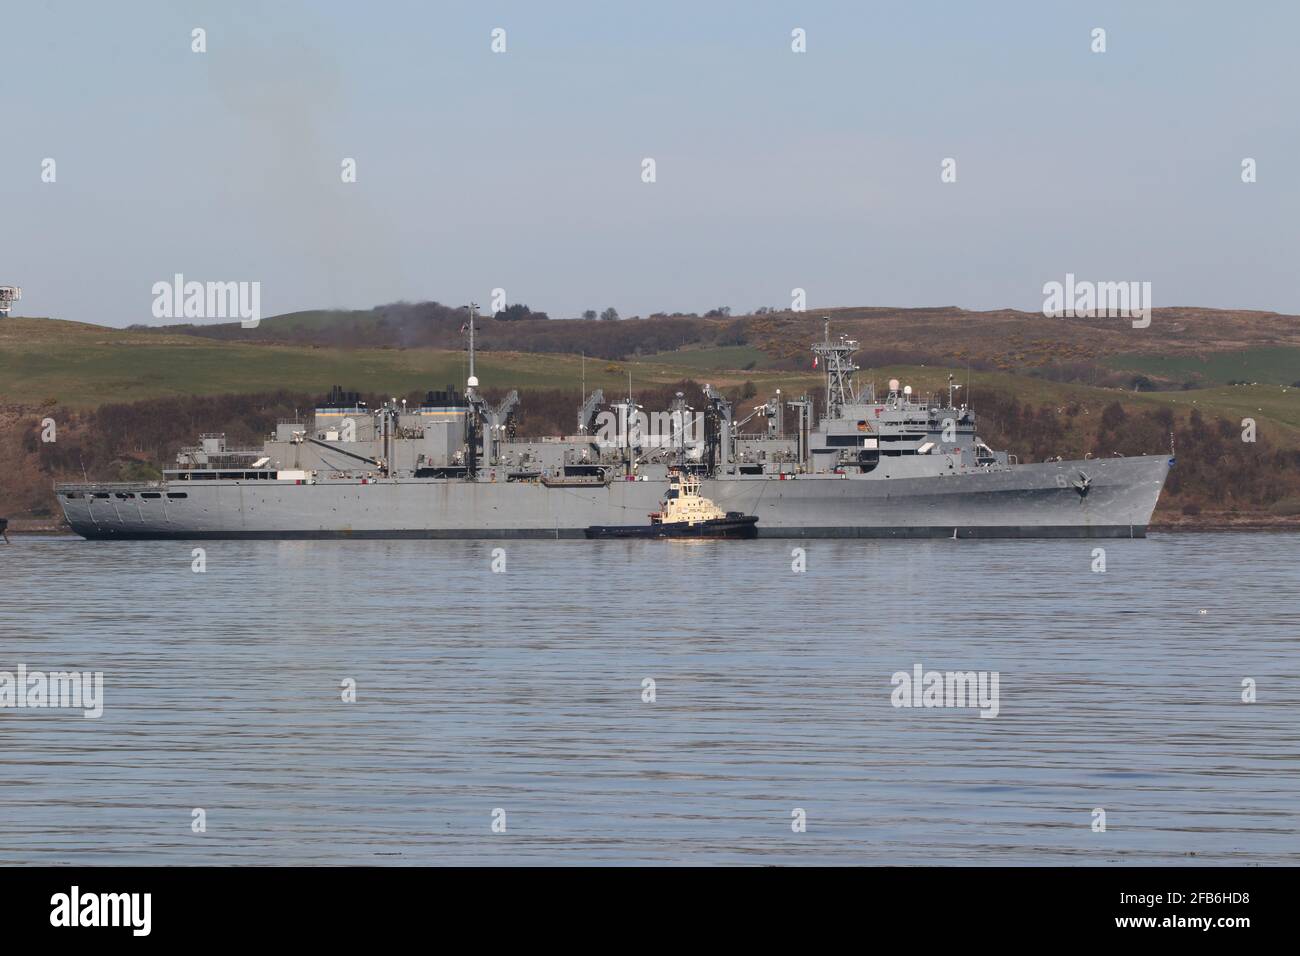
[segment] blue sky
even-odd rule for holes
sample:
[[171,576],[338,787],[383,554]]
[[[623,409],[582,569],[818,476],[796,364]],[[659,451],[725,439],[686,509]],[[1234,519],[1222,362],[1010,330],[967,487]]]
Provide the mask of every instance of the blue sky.
[[[493,288],[559,318],[612,305],[623,314],[790,305],[790,289],[806,288],[809,308],[860,305],[1041,308],[1043,284],[1071,272],[1084,279],[1151,281],[1155,304],[1297,310],[1295,236],[1300,219],[1300,70],[1295,53],[1300,4],[1100,3],[453,2],[53,2],[8,5],[0,88],[5,134],[1,156],[0,281],[25,287],[17,313],[113,324],[151,323],[152,285],[179,272],[198,281],[260,281],[264,315],[309,307],[364,307],[400,299],[488,303]],[[1242,158],[1258,161],[1258,183],[1241,183]],[[943,158],[957,159],[957,183],[939,182]],[[207,29],[207,53],[190,52],[192,28]],[[1090,52],[1092,28],[1107,29],[1107,53]],[[342,158],[357,159],[357,183],[340,182]],[[491,53],[491,30],[505,28],[508,53]],[[807,53],[791,53],[790,31],[807,30]],[[657,182],[641,182],[642,158],[655,158]],[[43,158],[56,159],[57,182],[41,182]]]

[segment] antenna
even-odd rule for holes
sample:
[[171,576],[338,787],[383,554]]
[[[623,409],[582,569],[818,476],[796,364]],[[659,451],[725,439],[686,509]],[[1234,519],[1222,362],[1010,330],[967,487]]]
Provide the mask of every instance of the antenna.
[[633,444],[633,431],[635,424],[636,407],[632,397],[632,376],[630,366],[627,371],[628,379],[628,394],[626,410],[624,416],[625,462],[625,477],[632,476],[635,465],[632,452]]
[[468,325],[469,339],[469,375],[467,381],[467,389],[471,390],[477,387],[478,383],[475,370],[475,319],[477,304],[472,302],[468,305],[469,317]]

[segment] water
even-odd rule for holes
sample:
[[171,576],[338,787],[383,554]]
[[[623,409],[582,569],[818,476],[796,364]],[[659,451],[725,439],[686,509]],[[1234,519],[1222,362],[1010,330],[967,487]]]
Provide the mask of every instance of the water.
[[[1206,534],[1109,541],[806,542],[807,573],[791,572],[793,542],[505,542],[506,573],[491,573],[493,542],[206,542],[206,573],[192,572],[191,542],[92,543],[70,538],[16,538],[0,551],[0,668],[103,670],[105,713],[93,721],[74,711],[0,709],[0,864],[193,864],[683,863],[700,864],[1271,864],[1300,862],[1300,735],[1297,731],[1300,535]],[[891,707],[891,675],[919,663],[927,669],[998,671],[1000,711]],[[1258,702],[1241,702],[1245,677],[1257,681]],[[1105,547],[1107,572],[1090,571],[1096,546]],[[192,833],[192,809],[206,811],[206,833]],[[1094,807],[1106,810],[1106,833],[1092,832]],[[344,678],[356,680],[356,703],[341,701]],[[792,832],[794,809],[806,811],[807,832]],[[644,678],[655,680],[655,702],[642,702]],[[495,809],[505,810],[506,832],[492,832]]]

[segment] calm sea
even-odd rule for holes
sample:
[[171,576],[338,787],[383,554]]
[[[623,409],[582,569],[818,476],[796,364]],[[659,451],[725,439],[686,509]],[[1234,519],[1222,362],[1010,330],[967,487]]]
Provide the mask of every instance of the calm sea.
[[[103,671],[104,712],[98,720],[70,710],[0,709],[0,863],[81,864],[799,864],[1300,864],[1300,535],[1168,534],[1135,541],[805,542],[806,572],[792,571],[794,542],[204,542],[206,571],[194,573],[191,542],[91,543],[72,538],[15,537],[0,549],[0,669]],[[922,670],[998,672],[998,716],[960,707],[894,708],[892,674]],[[1105,548],[1105,573],[1093,572],[1095,547]],[[1243,703],[1243,680],[1253,680],[1257,701]],[[207,832],[193,832],[198,808]]]

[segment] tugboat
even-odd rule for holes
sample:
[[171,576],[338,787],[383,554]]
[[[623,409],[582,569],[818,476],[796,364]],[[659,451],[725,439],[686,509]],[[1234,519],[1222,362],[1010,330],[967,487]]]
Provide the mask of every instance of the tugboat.
[[699,495],[700,480],[697,476],[674,469],[669,475],[669,490],[661,503],[661,510],[650,514],[649,525],[617,526],[592,526],[585,529],[587,539],[619,538],[754,538],[757,534],[757,516],[746,515],[741,512],[727,512],[717,507],[714,502]]

